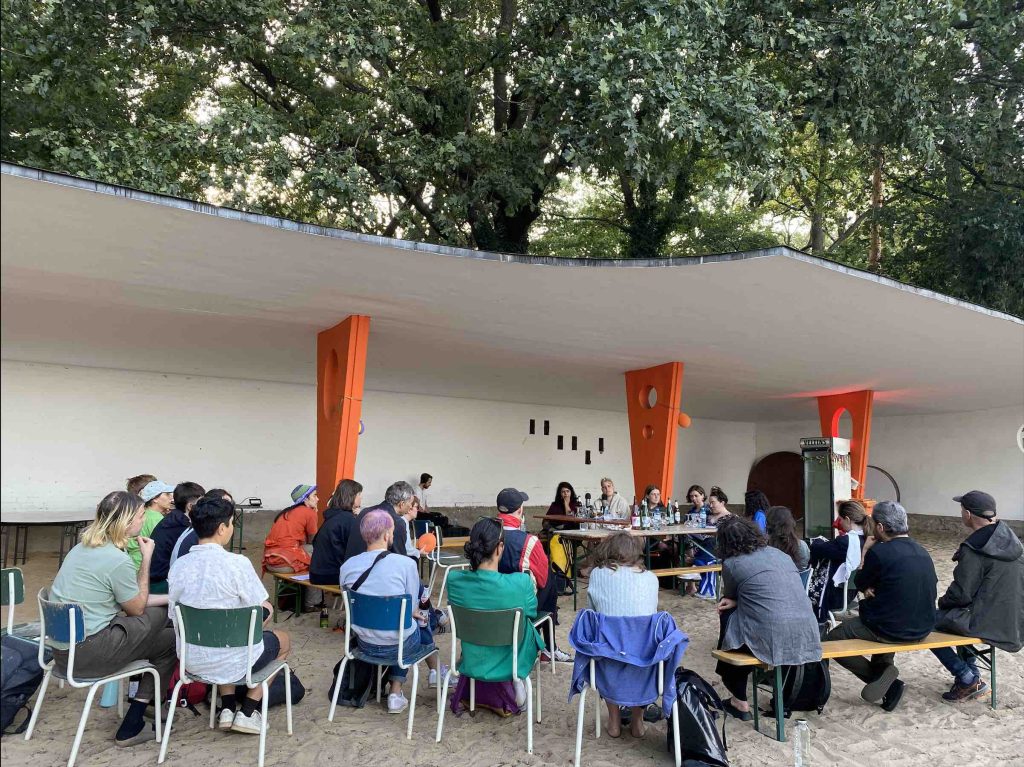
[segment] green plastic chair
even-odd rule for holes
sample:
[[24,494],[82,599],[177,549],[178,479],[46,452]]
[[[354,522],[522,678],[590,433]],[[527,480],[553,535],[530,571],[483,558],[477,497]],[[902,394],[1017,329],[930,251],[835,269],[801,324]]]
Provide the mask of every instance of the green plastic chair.
[[[448,670],[442,684],[441,700],[447,700],[448,687],[453,671],[457,666],[457,649],[459,641],[490,647],[512,647],[512,674],[507,681],[519,677],[518,658],[519,650],[525,639],[528,622],[520,608],[505,610],[478,610],[449,604],[451,639],[451,656]],[[527,752],[533,754],[533,686],[528,672],[523,679],[527,693]],[[541,723],[541,679],[540,664],[536,663],[536,691],[537,723]],[[441,741],[446,706],[440,706],[435,742]],[[475,711],[475,679],[470,678],[470,712]],[[537,621],[550,620],[547,616]]]
[[[257,658],[253,645],[262,638],[261,606],[227,609],[201,609],[178,603],[174,610],[179,652],[179,677],[170,700],[177,700],[182,685],[195,681],[211,684],[210,729],[215,728],[217,688],[219,684],[188,673],[188,644],[211,648],[247,648],[245,684],[250,689],[260,686],[263,692],[261,704],[262,721],[260,735],[258,765],[263,767],[264,763],[268,717],[269,683],[283,669],[285,676],[287,734],[293,735],[290,668],[286,661],[275,659],[256,672],[251,669]],[[158,762],[163,763],[166,756],[176,706],[172,706],[167,716]]]

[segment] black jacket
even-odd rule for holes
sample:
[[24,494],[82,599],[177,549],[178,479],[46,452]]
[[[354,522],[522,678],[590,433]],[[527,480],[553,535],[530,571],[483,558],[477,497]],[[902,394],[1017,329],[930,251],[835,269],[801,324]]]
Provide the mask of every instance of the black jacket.
[[189,517],[185,512],[176,509],[165,515],[151,533],[151,537],[154,542],[154,549],[150,564],[150,582],[166,581],[170,566],[170,560],[175,544],[182,533],[191,526]]
[[962,543],[953,558],[956,563],[952,582],[938,602],[937,629],[978,637],[1007,652],[1018,652],[1024,645],[1024,547],[1008,525],[1001,521],[976,530]]
[[324,520],[313,541],[313,550],[309,569],[310,583],[320,585],[338,585],[340,568],[346,558],[345,554],[351,536],[360,537],[357,517],[350,509],[330,508],[324,512]]
[[[408,537],[406,524],[403,518],[396,513],[393,506],[385,500],[377,506],[362,510],[360,514],[365,514],[371,511],[383,509],[390,514],[394,522],[394,539],[390,551],[397,554],[407,555],[406,543]],[[348,537],[344,559],[350,558],[367,550],[366,544],[356,528],[356,532]]]

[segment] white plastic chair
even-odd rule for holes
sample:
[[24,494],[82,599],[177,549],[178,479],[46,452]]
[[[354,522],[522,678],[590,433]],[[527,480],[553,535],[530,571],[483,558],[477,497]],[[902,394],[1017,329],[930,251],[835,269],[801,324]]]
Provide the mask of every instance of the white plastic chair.
[[[286,714],[288,735],[293,735],[290,668],[286,660],[274,659],[261,669],[254,672],[251,667],[257,659],[253,649],[258,637],[262,640],[262,622],[257,618],[262,616],[262,608],[258,606],[229,609],[200,609],[177,603],[175,607],[175,627],[180,655],[179,660],[179,679],[172,692],[171,700],[176,702],[182,685],[196,681],[211,684],[210,729],[215,728],[217,684],[188,672],[188,645],[223,648],[247,648],[245,684],[250,690],[258,686],[262,689],[258,766],[263,767],[264,763],[268,718],[269,682],[282,670],[285,674]],[[171,705],[157,763],[163,763],[166,757],[176,706]]]
[[[449,667],[440,686],[442,702],[446,700],[449,683],[457,664],[457,649],[459,640],[473,644],[494,647],[510,647],[512,652],[512,672],[508,680],[493,680],[498,681],[510,681],[519,677],[518,657],[520,647],[525,639],[525,624],[522,609],[494,610],[478,610],[451,605],[448,608],[451,630],[451,653]],[[522,680],[526,688],[527,698],[527,752],[533,754],[533,686],[528,672]],[[542,716],[540,662],[535,664],[536,674],[536,722],[540,724]],[[442,737],[446,706],[439,706],[438,721],[435,740],[439,743]],[[475,712],[475,679],[470,678],[470,712]],[[538,619],[537,624],[550,619],[549,615]],[[458,621],[462,621],[462,629],[458,629]],[[457,619],[457,614],[463,616]]]
[[[73,688],[88,688],[87,698],[84,705],[68,762],[68,767],[72,767],[75,763],[92,703],[97,691],[108,682],[116,682],[118,686],[118,713],[123,716],[123,700],[121,680],[143,673],[152,675],[154,683],[155,739],[161,741],[162,726],[159,699],[161,690],[159,673],[153,665],[143,660],[132,661],[111,674],[95,678],[74,678],[74,665],[76,646],[85,640],[83,608],[77,603],[50,601],[48,589],[43,588],[38,594],[40,629],[38,660],[45,673],[25,735],[26,741],[32,737],[51,677],[64,681]],[[57,642],[62,650],[66,644],[68,653],[66,674],[57,669],[55,660],[45,661],[47,646]]]
[[844,620],[850,616],[849,612],[850,608],[849,600],[850,588],[850,584],[855,582],[854,578],[859,570],[855,569],[850,572],[846,582],[842,583],[843,599],[843,605],[840,611],[828,611],[829,619],[829,631],[835,628]]
[[[595,738],[600,738],[602,710],[607,708],[603,704],[601,695],[596,686],[596,659],[592,658],[588,666],[588,678],[579,694],[574,765],[579,767],[581,759],[586,693],[588,686],[596,692],[595,726]],[[675,767],[681,767],[681,753],[678,710],[678,700],[672,700],[671,723],[674,746]],[[657,679],[658,683],[658,699],[661,700],[664,692],[664,683],[665,665],[664,661],[660,661],[658,665]],[[675,673],[673,668],[669,673]]]
[[[346,619],[344,646],[346,650],[340,666],[332,693],[328,719],[333,722],[339,694],[346,667],[350,661],[358,659],[377,667],[377,701],[381,699],[381,672],[383,667],[395,665],[403,669],[412,669],[413,680],[409,705],[409,715],[407,729],[407,739],[411,739],[412,735],[419,679],[419,664],[440,651],[435,646],[421,651],[411,658],[404,658],[404,642],[408,631],[418,631],[418,627],[412,619],[412,607],[409,595],[393,596],[374,596],[362,594],[346,589],[343,593],[345,599]],[[352,643],[352,626],[368,629],[387,631],[398,630],[397,662],[384,663],[372,657],[365,657]],[[442,708],[441,685],[437,689],[437,706]]]

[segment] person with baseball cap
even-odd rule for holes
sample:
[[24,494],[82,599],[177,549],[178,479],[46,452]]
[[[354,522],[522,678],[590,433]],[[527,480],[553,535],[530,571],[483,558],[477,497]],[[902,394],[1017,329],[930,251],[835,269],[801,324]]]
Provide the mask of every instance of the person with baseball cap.
[[[529,574],[537,592],[538,609],[552,614],[553,621],[557,624],[557,594],[555,580],[552,576],[549,559],[538,537],[525,531],[524,504],[530,498],[527,494],[515,488],[505,488],[497,494],[496,504],[505,535],[503,552],[497,568],[500,573],[512,573],[523,572]],[[555,661],[572,662],[571,655],[552,647]],[[546,662],[548,650],[543,650],[542,657]]]
[[[1007,524],[998,518],[995,498],[977,489],[952,498],[961,505],[961,520],[970,533],[952,557],[956,563],[952,582],[938,601],[936,630],[980,638],[993,646],[1008,652],[1018,652],[1024,645],[1024,546]],[[969,648],[965,659],[952,648],[938,648],[931,651],[954,677],[953,685],[942,697],[946,702],[957,703],[975,699],[988,692],[988,686],[982,679]]]
[[[154,479],[146,484],[139,493],[145,507],[143,523],[138,536],[149,538],[153,531],[173,507],[173,493],[176,486]],[[129,556],[137,569],[142,565],[142,554],[136,539],[132,538],[125,547],[125,551]]]
[[[315,485],[300,484],[291,491],[292,505],[278,513],[264,542],[263,570],[271,572],[286,573],[306,573],[309,569],[313,549],[312,542],[316,535],[319,526],[317,489]],[[305,587],[304,592],[304,612],[314,611],[322,601],[323,592],[319,589]]]

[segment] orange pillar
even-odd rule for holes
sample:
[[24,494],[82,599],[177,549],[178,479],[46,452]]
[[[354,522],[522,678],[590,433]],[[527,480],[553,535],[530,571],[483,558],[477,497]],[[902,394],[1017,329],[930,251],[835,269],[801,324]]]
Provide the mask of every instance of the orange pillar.
[[839,421],[844,411],[850,413],[853,427],[850,451],[852,476],[860,484],[853,491],[853,498],[862,499],[864,494],[870,438],[873,391],[864,390],[817,397],[822,437],[838,437]]
[[370,317],[353,315],[337,325],[317,335],[317,453],[316,480],[323,509],[340,479],[354,477],[365,374],[366,357]]
[[672,496],[677,442],[677,429],[690,423],[690,418],[680,411],[682,382],[684,367],[683,362],[672,362],[654,367],[625,373],[628,414],[635,492],[639,499],[648,484],[657,484],[665,500]]

